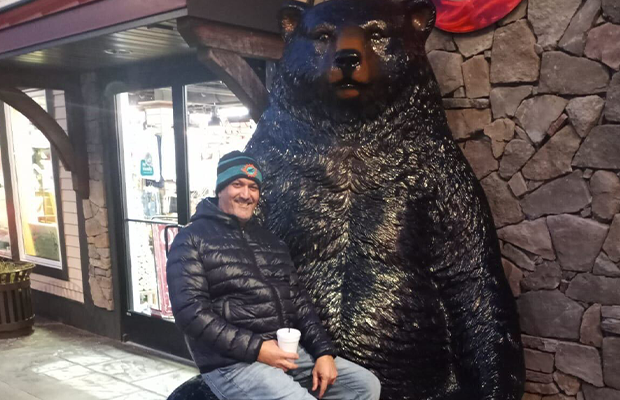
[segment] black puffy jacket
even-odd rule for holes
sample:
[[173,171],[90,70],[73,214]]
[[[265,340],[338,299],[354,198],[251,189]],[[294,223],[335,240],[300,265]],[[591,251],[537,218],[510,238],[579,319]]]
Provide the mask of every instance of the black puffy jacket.
[[202,373],[239,362],[256,362],[263,341],[275,339],[277,329],[285,327],[295,327],[302,332],[301,345],[316,358],[325,355],[335,355],[335,349],[315,311],[306,291],[299,286],[298,278],[286,245],[275,236],[250,220],[242,229],[237,218],[221,211],[212,199],[205,199],[199,204],[190,224],[181,230],[173,241],[167,263],[167,276],[169,293],[176,324],[184,333],[193,358]]

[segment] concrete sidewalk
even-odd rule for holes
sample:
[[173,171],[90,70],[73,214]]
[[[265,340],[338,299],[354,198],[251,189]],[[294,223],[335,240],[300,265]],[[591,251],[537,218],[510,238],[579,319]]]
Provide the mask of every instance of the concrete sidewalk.
[[140,348],[101,337],[59,323],[48,321],[39,321],[35,326],[34,332],[31,336],[9,339],[0,339],[0,400],[94,400],[99,399],[122,400],[164,400],[177,387],[188,379],[198,374],[198,370],[188,363],[172,361]]

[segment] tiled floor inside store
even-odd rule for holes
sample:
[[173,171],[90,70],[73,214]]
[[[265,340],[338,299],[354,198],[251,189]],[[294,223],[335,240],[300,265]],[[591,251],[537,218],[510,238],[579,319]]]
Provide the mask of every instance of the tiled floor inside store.
[[156,400],[165,399],[178,386],[198,373],[197,369],[183,362],[174,361],[137,347],[94,335],[56,322],[46,321],[37,321],[33,335],[24,337],[7,339],[0,339],[0,400],[94,400],[99,399],[122,400]]

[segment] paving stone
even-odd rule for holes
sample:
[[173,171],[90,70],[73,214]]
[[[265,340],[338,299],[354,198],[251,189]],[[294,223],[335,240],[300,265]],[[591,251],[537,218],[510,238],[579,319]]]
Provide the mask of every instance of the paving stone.
[[620,292],[618,289],[620,286],[620,278],[613,278],[602,276],[593,275],[585,273],[577,275],[571,282],[565,294],[572,299],[588,303],[598,303],[604,305],[609,305],[620,304]]
[[521,172],[526,179],[541,181],[552,179],[565,174],[572,172],[571,164],[574,156],[579,148],[581,141],[579,137],[575,132],[571,125],[565,127],[551,138],[526,164],[523,168]]
[[485,192],[490,205],[496,227],[500,227],[511,224],[515,224],[522,221],[524,218],[518,199],[515,198],[509,189],[507,182],[501,179],[497,173],[492,173],[482,180],[481,184]]
[[620,26],[608,23],[594,28],[589,32],[585,49],[585,55],[591,59],[599,60],[611,68],[618,70],[620,67]]
[[446,110],[446,115],[455,140],[458,140],[470,138],[475,133],[483,130],[485,126],[491,122],[491,111],[488,109],[481,110],[475,109],[458,109],[454,110]]
[[603,338],[601,330],[601,304],[594,304],[587,309],[583,315],[580,331],[580,342],[586,345],[590,345],[599,348],[601,347]]
[[582,175],[581,171],[576,171],[571,174],[554,180],[541,186],[541,187],[526,195],[521,202],[522,210],[530,220],[545,215],[552,215],[577,212],[589,205],[591,201],[591,196],[586,181],[582,179]]
[[520,139],[514,139],[508,143],[504,151],[504,154],[500,162],[499,174],[503,178],[507,179],[511,178],[514,174],[520,170],[523,165],[528,161],[535,152],[535,148],[527,141]]
[[454,40],[460,53],[467,58],[469,58],[483,52],[488,49],[491,49],[495,30],[493,25],[489,27],[478,31],[467,33],[454,35]]
[[434,50],[456,51],[456,46],[452,38],[452,34],[443,31],[437,28],[433,29],[426,42],[425,47],[427,54]]
[[541,394],[546,395],[554,394],[559,393],[559,389],[557,387],[554,383],[550,383],[546,384],[542,383],[538,383],[526,382],[525,385],[525,390],[528,392]]
[[620,267],[613,262],[605,253],[601,252],[601,253],[597,258],[592,272],[596,275],[601,275],[611,277],[620,277]]
[[429,53],[428,56],[429,61],[436,76],[442,96],[453,92],[464,84],[461,66],[463,60],[461,54],[436,50]]
[[555,289],[559,286],[562,276],[562,272],[560,267],[557,262],[546,262],[537,266],[536,270],[523,279],[522,284],[523,289],[527,291],[549,289]]
[[527,188],[526,183],[521,173],[516,173],[509,181],[508,183],[511,190],[515,196],[519,197],[526,193],[527,192]]
[[620,24],[620,3],[616,0],[602,0],[602,6],[603,14],[612,22],[616,24]]
[[563,214],[565,215],[551,216],[547,218],[547,223],[554,247],[560,264],[563,270],[569,271],[588,272],[592,270],[596,258],[599,254],[609,230],[608,226],[592,220],[581,218],[573,215]]
[[615,389],[620,389],[620,337],[607,337],[603,339],[603,357],[604,379],[606,385]]
[[555,260],[555,255],[545,218],[541,218],[534,221],[524,221],[518,224],[505,227],[498,230],[498,235],[501,240],[508,242],[531,253],[539,255],[547,260]]
[[603,249],[611,261],[615,262],[620,262],[620,214],[616,214],[613,220],[607,237],[603,246]]
[[559,371],[555,371],[553,374],[553,378],[556,383],[561,390],[568,395],[576,395],[581,387],[580,381],[575,378],[565,374]]
[[494,119],[514,116],[521,102],[532,93],[532,86],[526,85],[527,86],[509,87],[501,87],[493,88],[490,93],[490,101]]
[[585,384],[583,390],[585,396],[585,400],[620,400],[620,391],[615,390],[608,388],[598,388]]
[[518,20],[526,17],[527,13],[527,1],[521,1],[508,15],[499,21],[498,20],[498,25],[501,26],[507,25]]
[[495,33],[492,51],[491,72],[491,82],[496,83],[533,82],[539,79],[540,59],[534,48],[536,41],[535,37],[528,25],[527,20],[520,20],[512,24],[497,29]]
[[532,141],[537,144],[541,142],[545,137],[547,131],[551,125],[562,113],[568,102],[568,101],[560,97],[551,95],[539,96],[523,101],[517,110],[515,115],[519,122],[520,126],[524,128],[526,132]]
[[598,96],[594,95],[592,96],[574,98],[570,100],[566,108],[571,123],[580,137],[586,137],[593,127],[597,125],[606,101]]
[[580,322],[584,311],[583,307],[557,290],[542,290],[523,293],[517,301],[520,319],[520,323],[522,331],[530,335],[549,337],[563,339],[571,339],[575,340],[579,339]]
[[620,73],[616,73],[613,77],[608,91],[607,96],[605,108],[605,116],[609,121],[616,122],[620,122]]
[[522,342],[524,347],[538,350],[551,353],[555,353],[555,352],[560,341],[553,339],[532,336],[525,334],[521,334]]
[[573,162],[573,166],[600,169],[620,169],[620,126],[614,125],[602,125],[594,128],[582,144],[575,157]]
[[545,50],[550,50],[555,48],[558,42],[564,33],[580,5],[581,0],[530,0],[528,6],[528,18],[538,39],[538,43]]
[[592,206],[593,213],[597,219],[610,222],[616,213],[620,212],[620,177],[611,171],[606,171],[600,170],[595,172],[589,182],[591,192],[593,197]]
[[464,82],[466,90],[466,94],[468,98],[472,98],[488,97],[491,89],[489,78],[489,65],[484,56],[476,56],[464,62],[462,66]]
[[542,59],[542,63],[540,76],[539,93],[549,93],[579,95],[587,95],[606,92],[609,81],[609,74],[606,67],[597,62],[583,58],[570,56],[562,52],[544,52]]
[[559,46],[566,51],[577,56],[582,56],[585,47],[586,35],[600,14],[601,10],[601,0],[587,0],[583,7],[576,14],[571,21],[567,29],[559,43]]
[[502,258],[502,264],[504,272],[509,284],[514,297],[519,297],[521,293],[521,289],[520,285],[523,278],[523,272],[511,262],[509,260]]
[[477,178],[480,180],[484,178],[494,171],[497,171],[498,167],[498,161],[493,156],[491,146],[491,142],[488,140],[470,140],[465,142],[459,143],[459,146],[472,168]]
[[601,366],[601,360],[598,351],[593,347],[572,343],[564,342],[559,344],[557,350],[555,358],[555,364],[557,369],[567,374],[581,379],[589,383],[598,387],[603,387],[603,372]]
[[517,266],[522,269],[529,271],[535,271],[536,266],[533,260],[526,254],[511,244],[506,242],[502,248],[502,255],[511,261]]

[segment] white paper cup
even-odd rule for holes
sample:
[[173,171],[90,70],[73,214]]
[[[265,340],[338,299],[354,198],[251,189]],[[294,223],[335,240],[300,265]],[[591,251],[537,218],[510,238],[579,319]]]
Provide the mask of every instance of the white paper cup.
[[298,346],[299,341],[302,333],[298,330],[293,328],[282,328],[277,331],[277,337],[278,345],[283,351],[297,354]]

